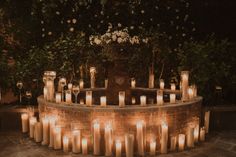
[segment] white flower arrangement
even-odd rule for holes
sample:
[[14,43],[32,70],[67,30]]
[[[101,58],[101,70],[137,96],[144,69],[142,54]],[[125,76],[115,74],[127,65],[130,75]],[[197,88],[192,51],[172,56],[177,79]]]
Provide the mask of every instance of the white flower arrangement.
[[[89,38],[90,44],[93,45],[100,45],[98,46],[106,45],[114,43],[115,44],[132,44],[132,45],[136,44],[140,44],[141,42],[146,43],[148,42],[148,38],[143,39],[139,39],[141,38],[137,36],[130,36],[128,30],[128,28],[125,28],[120,30],[116,30],[112,31],[113,26],[110,23],[108,27],[108,28],[105,34],[101,35],[91,35]],[[119,24],[120,26],[122,25],[120,24]]]

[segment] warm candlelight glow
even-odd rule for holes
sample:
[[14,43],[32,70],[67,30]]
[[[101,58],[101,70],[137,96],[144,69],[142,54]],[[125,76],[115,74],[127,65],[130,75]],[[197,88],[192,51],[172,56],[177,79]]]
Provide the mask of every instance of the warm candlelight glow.
[[43,135],[42,130],[42,123],[41,122],[37,122],[35,125],[35,135],[34,139],[35,137],[35,142],[41,142],[42,140],[42,133]]
[[105,156],[111,156],[112,154],[112,142],[113,144],[112,137],[112,127],[110,123],[107,123],[105,126]]
[[88,106],[92,106],[92,91],[86,91],[86,105]]
[[135,88],[136,86],[136,82],[135,78],[131,78],[131,88]]
[[57,126],[55,126],[54,129],[54,149],[57,149],[55,150],[60,149],[61,149],[62,145],[61,136],[61,128]]
[[119,107],[124,107],[125,105],[125,91],[120,91],[119,94]]
[[165,84],[163,79],[160,79],[160,89],[163,90],[164,90],[164,86]]
[[126,157],[133,157],[134,151],[134,135],[132,134],[126,134],[125,137],[125,145]]
[[161,91],[157,91],[157,105],[163,105],[164,101],[163,100],[163,93]]
[[155,156],[156,152],[156,141],[155,140],[151,140],[150,143],[150,154],[151,156]]
[[194,147],[194,128],[195,127],[191,126],[188,128],[187,135],[187,147],[191,147],[190,148]]
[[200,130],[200,141],[205,141],[205,136],[206,130],[205,132],[205,127],[202,127]]
[[188,89],[188,95],[190,100],[193,99],[194,95],[194,92],[192,87],[190,86]]
[[132,104],[135,104],[136,102],[136,101],[135,97],[132,97]]
[[108,88],[108,79],[105,79],[105,88]]
[[137,131],[136,138],[138,149],[138,154],[141,156],[145,155],[144,154],[144,134],[143,121],[139,121],[136,123],[136,127]]
[[141,106],[146,106],[146,96],[140,96],[140,102]]
[[80,130],[73,130],[72,133],[72,152],[75,153],[80,153],[81,151],[81,144],[80,146],[81,140],[81,134]]
[[209,128],[210,116],[210,111],[206,111],[205,114],[204,119],[205,133],[208,133],[209,132]]
[[66,90],[65,93],[66,104],[67,103],[69,104],[72,103],[72,95],[71,90]]
[[176,136],[171,136],[170,141],[170,151],[175,151],[176,150],[177,138]]
[[178,144],[179,148],[178,146],[179,149],[177,150],[182,151],[183,151],[185,146],[185,134],[179,134],[178,140]]
[[31,118],[30,116],[29,122],[29,127],[30,125],[29,129],[30,133],[30,138],[34,138],[34,133],[35,125],[37,121],[36,117],[32,116]]
[[160,141],[161,145],[161,153],[167,153],[167,149],[168,137],[168,127],[167,123],[163,122],[162,121],[161,130],[161,143]]
[[46,85],[43,89],[44,99],[47,100],[47,96],[48,94]]
[[93,141],[94,139],[93,148],[94,148],[93,151],[94,155],[100,155],[100,141],[101,139],[100,126],[99,122],[95,121],[93,125],[93,139],[94,137]]
[[83,155],[87,155],[88,153],[88,142],[86,138],[82,138],[82,153]]
[[171,90],[174,91],[176,90],[176,86],[175,83],[171,83]]
[[49,121],[48,117],[43,117],[45,118],[42,118],[43,132],[43,140],[42,144],[44,145],[48,145],[49,143]]
[[72,83],[68,83],[68,90],[72,90],[73,84]]
[[170,94],[170,103],[175,103],[176,101],[176,94]]
[[69,139],[65,134],[63,137],[63,150],[64,152],[68,152],[69,150]]
[[23,113],[22,115],[21,113],[22,127],[22,132],[25,133],[29,131],[29,117],[27,113]]
[[199,124],[197,124],[194,129],[194,141],[195,143],[198,142],[199,138]]
[[188,100],[188,93],[189,79],[189,71],[182,71],[181,74],[181,83],[182,97],[183,102],[184,101]]
[[79,88],[82,89],[84,88],[84,83],[83,79],[80,79],[79,84]]
[[100,104],[103,108],[104,107],[107,105],[106,102],[106,96],[101,96],[100,99]]
[[56,96],[56,103],[61,103],[62,97],[61,93],[58,93],[57,91]]
[[49,119],[49,127],[50,133],[48,134],[50,134],[49,139],[50,143],[49,141],[49,147],[54,147],[54,129],[56,122],[56,117],[54,116],[50,116]]
[[114,156],[119,157],[121,157],[122,148],[122,144],[120,140],[116,140],[116,155]]

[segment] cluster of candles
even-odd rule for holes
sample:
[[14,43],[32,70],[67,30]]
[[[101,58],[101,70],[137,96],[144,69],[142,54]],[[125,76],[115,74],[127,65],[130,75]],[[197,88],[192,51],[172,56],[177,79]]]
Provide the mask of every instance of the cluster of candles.
[[[135,133],[127,133],[122,137],[117,137],[113,134],[114,132],[113,128],[112,123],[108,122],[103,126],[99,120],[94,120],[91,131],[92,139],[87,137],[83,137],[83,130],[75,127],[66,132],[63,125],[58,124],[59,121],[55,115],[41,117],[38,122],[34,114],[23,113],[21,116],[22,122],[22,133],[29,133],[29,137],[35,140],[35,142],[41,142],[42,145],[46,145],[56,150],[62,149],[65,152],[81,153],[85,155],[89,153],[89,148],[93,147],[93,155],[102,155],[102,150],[106,150],[104,151],[105,156],[112,156],[113,154],[117,157],[121,157],[124,151],[127,157],[134,157],[134,141],[137,146],[137,154],[141,156],[145,156],[145,152],[149,152],[150,155],[156,155],[157,151],[157,138],[153,138],[149,141],[145,141],[145,121],[141,120],[136,122],[136,140],[135,137]],[[169,149],[169,151],[183,151],[186,147],[190,148],[194,147],[194,144],[200,141],[205,141],[205,135],[208,131],[209,126],[209,119],[210,113],[208,110],[205,114],[205,126],[200,128],[199,125],[200,124],[190,125],[187,129],[186,135],[182,133],[174,136],[169,136],[168,131],[168,125],[165,121],[161,124],[160,141],[160,148],[159,152],[163,154],[167,153]],[[145,145],[147,144],[144,142],[149,142],[149,150],[146,150]],[[101,144],[102,141],[106,141],[104,145]],[[170,146],[168,149],[168,140],[170,142]],[[121,151],[123,147],[125,150]],[[101,132],[104,131],[104,134]],[[124,147],[121,145],[124,144]],[[104,147],[104,149],[100,148]]]

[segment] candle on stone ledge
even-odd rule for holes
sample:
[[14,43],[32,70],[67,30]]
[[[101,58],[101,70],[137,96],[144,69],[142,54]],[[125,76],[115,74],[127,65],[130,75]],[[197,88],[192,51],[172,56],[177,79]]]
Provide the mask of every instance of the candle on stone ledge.
[[56,150],[61,149],[62,145],[62,142],[61,137],[62,139],[61,134],[61,128],[59,126],[55,126],[54,129],[54,149]]
[[83,79],[80,79],[79,84],[80,89],[83,89],[84,87],[84,83]]
[[136,86],[136,82],[135,78],[131,78],[131,88],[135,88]]
[[161,143],[160,141],[161,145],[161,153],[163,154],[167,153],[167,149],[168,137],[168,126],[164,121],[161,126]]
[[62,98],[62,94],[58,92],[56,94],[56,103],[61,103]]
[[176,86],[175,83],[171,83],[171,91],[175,91],[176,90]]
[[29,122],[29,127],[30,125],[29,129],[30,133],[30,138],[34,138],[34,133],[35,125],[37,121],[36,117],[32,116],[31,118],[30,116]]
[[87,138],[82,138],[82,153],[83,155],[87,155],[88,153],[88,143]]
[[188,89],[188,94],[189,100],[192,100],[194,96],[194,92],[192,87],[190,86]]
[[99,122],[96,121],[93,125],[93,139],[94,137],[93,141],[94,139],[93,144],[93,154],[96,155],[100,155],[100,143],[101,137],[100,126]]
[[72,152],[75,153],[80,153],[81,151],[81,143],[80,145],[81,141],[81,131],[79,130],[73,130],[72,135]]
[[72,95],[71,90],[66,90],[65,93],[65,97],[67,105],[68,104],[72,103]]
[[134,98],[133,96],[131,102],[132,100],[132,104],[135,104],[136,102],[135,96]]
[[174,93],[170,94],[170,103],[172,103],[172,104],[176,102],[176,94],[172,94]]
[[141,106],[146,106],[146,101],[147,103],[146,98],[146,96],[142,95],[144,96],[140,96],[140,102]]
[[178,149],[179,151],[183,151],[185,146],[185,134],[179,134],[178,141]]
[[170,141],[170,151],[175,151],[176,150],[177,138],[176,136],[171,136]]
[[194,129],[194,142],[197,143],[199,139],[199,124],[197,124]]
[[181,83],[182,95],[182,99],[183,101],[187,101],[188,99],[188,93],[189,79],[189,71],[181,71]]
[[205,132],[205,127],[201,127],[200,132],[200,141],[205,141],[205,136],[206,130]]
[[194,147],[194,128],[195,127],[191,126],[188,128],[187,135],[187,147],[191,148]]
[[37,122],[35,125],[35,142],[37,142],[37,143],[42,141],[42,134],[43,136],[42,129],[42,123],[41,122]]
[[121,157],[122,148],[122,144],[120,140],[116,140],[116,152],[115,156],[117,157]]
[[159,90],[158,92],[157,90],[157,105],[163,105],[164,101],[163,100],[163,92]]
[[43,138],[42,145],[48,145],[49,143],[49,121],[48,117],[43,117],[45,118],[42,118],[43,133]]
[[105,156],[111,156],[112,154],[112,142],[113,144],[112,137],[112,127],[110,123],[109,123],[105,125]]
[[209,131],[209,127],[210,115],[210,111],[206,111],[205,114],[204,119],[205,133],[208,133]]
[[160,90],[164,90],[164,84],[165,86],[164,81],[163,79],[160,79],[160,83],[159,87],[160,85]]
[[102,107],[106,107],[106,96],[101,96],[100,99],[100,104]]
[[138,121],[136,125],[137,132],[136,137],[137,145],[138,149],[138,153],[140,156],[144,156],[144,134],[143,121]]
[[67,135],[64,135],[63,138],[63,152],[67,153],[68,151],[69,153],[69,139]]
[[92,106],[92,91],[86,91],[86,105],[88,106]]
[[156,152],[156,141],[155,140],[151,140],[150,143],[150,154],[151,156],[155,156]]
[[125,145],[126,157],[133,157],[134,155],[134,135],[129,133],[125,135]]
[[25,133],[29,131],[29,117],[27,113],[23,113],[22,115],[21,113],[22,127],[22,132]]
[[119,94],[119,107],[124,107],[125,105],[125,91],[120,91]]

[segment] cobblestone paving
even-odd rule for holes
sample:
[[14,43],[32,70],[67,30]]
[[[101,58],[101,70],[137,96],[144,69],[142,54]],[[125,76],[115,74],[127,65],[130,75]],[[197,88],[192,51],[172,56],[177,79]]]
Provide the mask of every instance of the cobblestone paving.
[[[18,132],[0,132],[0,157],[79,157],[83,155],[76,155],[72,153],[66,154],[61,151],[57,151],[49,149],[48,147],[42,146],[34,142],[25,136]],[[198,144],[195,148],[187,150],[183,152],[173,152],[166,154],[162,155],[158,154],[157,157],[236,157],[236,130],[234,131],[225,131],[212,133],[207,137],[207,141],[203,143]],[[88,157],[92,157],[92,155],[88,155]]]

